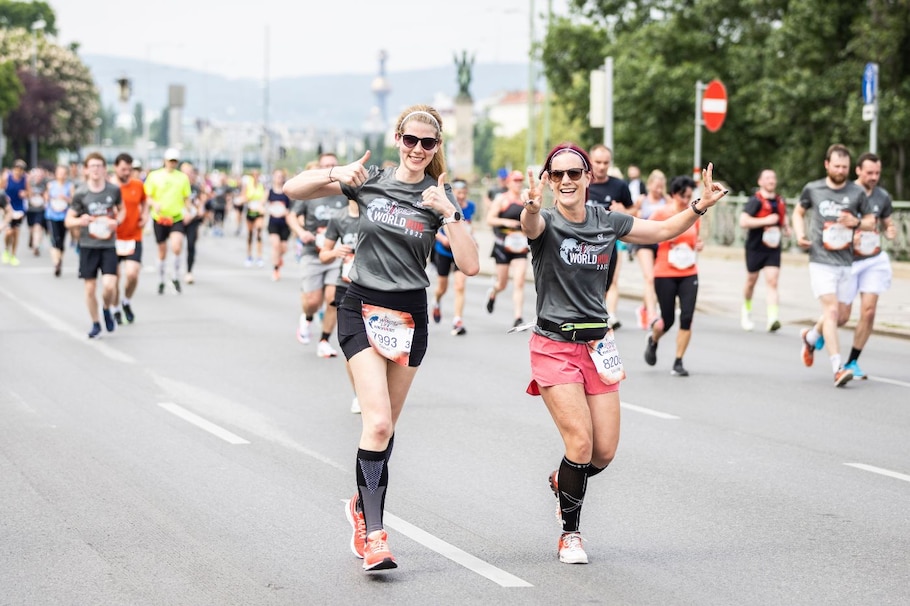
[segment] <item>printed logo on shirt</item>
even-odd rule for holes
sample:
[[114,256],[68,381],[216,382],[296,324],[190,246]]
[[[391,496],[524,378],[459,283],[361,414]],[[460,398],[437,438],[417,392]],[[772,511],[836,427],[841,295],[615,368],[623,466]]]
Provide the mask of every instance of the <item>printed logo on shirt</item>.
[[599,270],[608,268],[610,258],[609,247],[605,244],[599,244],[595,245],[587,242],[580,242],[572,238],[565,238],[560,246],[560,256],[567,265],[575,265],[592,267]]
[[385,198],[376,198],[369,203],[367,210],[367,216],[371,222],[384,224],[401,228],[405,234],[419,238],[423,238],[423,231],[426,227],[425,222],[418,216],[418,211],[411,207]]
[[827,217],[838,217],[842,209],[849,204],[849,198],[845,198],[843,204],[833,200],[824,200],[819,203],[818,209],[820,215]]

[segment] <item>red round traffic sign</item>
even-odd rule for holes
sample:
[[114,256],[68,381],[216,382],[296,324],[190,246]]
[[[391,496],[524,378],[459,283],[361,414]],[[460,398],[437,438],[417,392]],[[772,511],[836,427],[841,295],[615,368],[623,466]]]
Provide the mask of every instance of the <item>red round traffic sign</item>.
[[717,80],[712,80],[707,86],[704,92],[702,100],[702,116],[704,124],[708,131],[715,132],[720,129],[725,119],[727,108],[727,95],[725,87],[721,81]]

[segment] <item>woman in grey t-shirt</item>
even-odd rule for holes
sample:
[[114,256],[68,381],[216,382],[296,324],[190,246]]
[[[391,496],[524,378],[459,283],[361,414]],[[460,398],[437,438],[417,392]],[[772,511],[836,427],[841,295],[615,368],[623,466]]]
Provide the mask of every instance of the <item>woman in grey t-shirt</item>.
[[[559,560],[566,563],[588,563],[578,526],[588,478],[602,471],[613,459],[618,444],[620,424],[619,380],[624,377],[611,334],[607,330],[607,312],[604,299],[610,253],[617,238],[632,244],[652,244],[673,238],[686,230],[727,192],[712,182],[712,164],[703,173],[704,198],[691,203],[691,210],[658,222],[643,220],[597,206],[586,206],[587,189],[591,181],[591,163],[585,151],[571,143],[563,143],[551,150],[538,177],[545,179],[539,185],[529,170],[530,188],[524,193],[525,205],[521,218],[522,230],[529,239],[537,293],[537,323],[530,341],[532,380],[527,390],[531,395],[541,395],[565,442],[565,454],[557,471],[550,473],[550,484],[557,497],[563,528],[558,544]],[[541,209],[542,183],[549,183],[556,206]]]
[[307,170],[286,182],[284,192],[292,199],[303,200],[341,194],[357,202],[361,215],[356,257],[349,274],[351,283],[338,311],[338,339],[351,369],[362,414],[363,428],[357,453],[356,475],[358,492],[348,503],[346,514],[353,527],[352,549],[367,571],[395,568],[397,564],[389,549],[382,519],[395,426],[414,377],[426,350],[428,319],[426,289],[430,284],[424,270],[438,230],[444,224],[457,266],[467,275],[475,275],[479,268],[477,250],[445,178],[441,117],[434,108],[420,104],[406,109],[396,121],[395,138],[400,165],[382,170],[374,166],[365,168],[371,152],[349,165]]

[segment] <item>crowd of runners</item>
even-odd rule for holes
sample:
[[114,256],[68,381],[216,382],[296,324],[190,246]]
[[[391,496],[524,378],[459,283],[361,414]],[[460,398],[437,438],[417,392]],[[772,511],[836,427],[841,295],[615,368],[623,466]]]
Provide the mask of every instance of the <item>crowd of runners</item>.
[[[248,268],[270,266],[272,281],[288,276],[284,259],[292,252],[300,282],[300,308],[295,337],[322,358],[337,358],[342,350],[352,386],[351,412],[361,414],[363,429],[356,456],[356,491],[344,510],[353,527],[352,549],[368,571],[397,567],[382,521],[396,423],[427,347],[428,322],[451,321],[451,335],[465,337],[466,280],[479,272],[479,253],[495,259],[493,283],[477,306],[492,314],[511,284],[511,330],[532,330],[530,395],[541,395],[565,444],[565,456],[549,477],[563,527],[557,551],[560,562],[587,563],[578,525],[588,479],[602,472],[614,457],[619,435],[619,384],[625,374],[615,352],[614,331],[624,325],[615,313],[623,256],[640,264],[645,290],[633,322],[645,333],[643,355],[647,365],[657,365],[659,345],[677,323],[670,374],[689,376],[682,360],[690,344],[698,289],[698,253],[704,246],[699,219],[727,193],[713,181],[710,165],[698,183],[686,175],[669,178],[656,168],[642,181],[639,167],[627,166],[628,183],[612,164],[612,150],[600,144],[587,151],[567,142],[552,149],[538,173],[502,170],[479,203],[469,199],[468,182],[446,173],[441,116],[430,106],[416,105],[401,113],[394,129],[399,162],[379,167],[366,155],[342,166],[334,153],[324,153],[294,177],[277,169],[265,178],[257,169],[238,177],[216,172],[202,175],[173,148],[164,153],[164,166],[149,170],[124,152],[109,165],[102,155],[90,152],[82,163],[45,169],[17,160],[1,173],[0,226],[3,236],[2,264],[14,270],[23,254],[49,257],[48,274],[58,277],[71,262],[83,281],[92,340],[142,316],[135,299],[142,266],[154,265],[158,295],[183,292],[192,283],[198,237],[224,237],[227,223],[246,243],[246,256],[236,262]],[[895,238],[891,196],[879,186],[881,161],[867,152],[852,165],[849,149],[833,144],[824,155],[825,177],[809,182],[790,204],[778,193],[774,170],[763,169],[739,220],[747,232],[741,328],[755,331],[753,292],[761,272],[766,283],[765,330],[780,330],[778,283],[782,242],[788,237],[809,253],[810,288],[822,307],[818,324],[801,332],[801,358],[810,367],[816,352],[826,347],[836,387],[865,376],[857,362],[873,327],[877,298],[890,286],[891,266],[881,238]],[[861,308],[849,356],[840,354],[837,329],[848,320],[857,297]],[[483,208],[483,222],[493,230],[493,250],[478,251],[471,227]],[[530,261],[536,283],[535,319],[525,323],[525,276]],[[446,303],[451,278],[454,301]]]

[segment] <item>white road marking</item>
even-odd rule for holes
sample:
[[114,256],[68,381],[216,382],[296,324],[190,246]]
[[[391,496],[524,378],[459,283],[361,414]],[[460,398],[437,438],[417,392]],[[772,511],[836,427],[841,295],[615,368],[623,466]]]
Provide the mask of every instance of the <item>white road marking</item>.
[[503,587],[532,587],[533,585],[482,560],[462,550],[386,511],[383,513],[384,524],[427,548],[480,575]]
[[89,339],[86,332],[78,331],[52,314],[44,311],[33,305],[29,305],[5,289],[0,289],[1,294],[18,304],[23,309],[36,317],[52,329],[62,333],[78,341],[88,344],[103,355],[113,360],[127,364],[135,364],[136,360],[131,356],[103,343],[96,339]]
[[654,416],[658,418],[672,420],[680,419],[680,417],[675,415],[639,406],[625,402],[621,402],[621,407],[630,410],[644,414]]
[[900,473],[873,466],[859,463],[845,463],[845,465],[862,470],[909,482],[910,482],[910,475]]
[[249,444],[248,441],[225,429],[197,415],[174,403],[159,403],[159,406],[188,422],[232,444],[238,445],[243,444]]
[[869,377],[869,381],[876,381],[885,383],[910,388],[910,383],[897,380],[880,377]]

